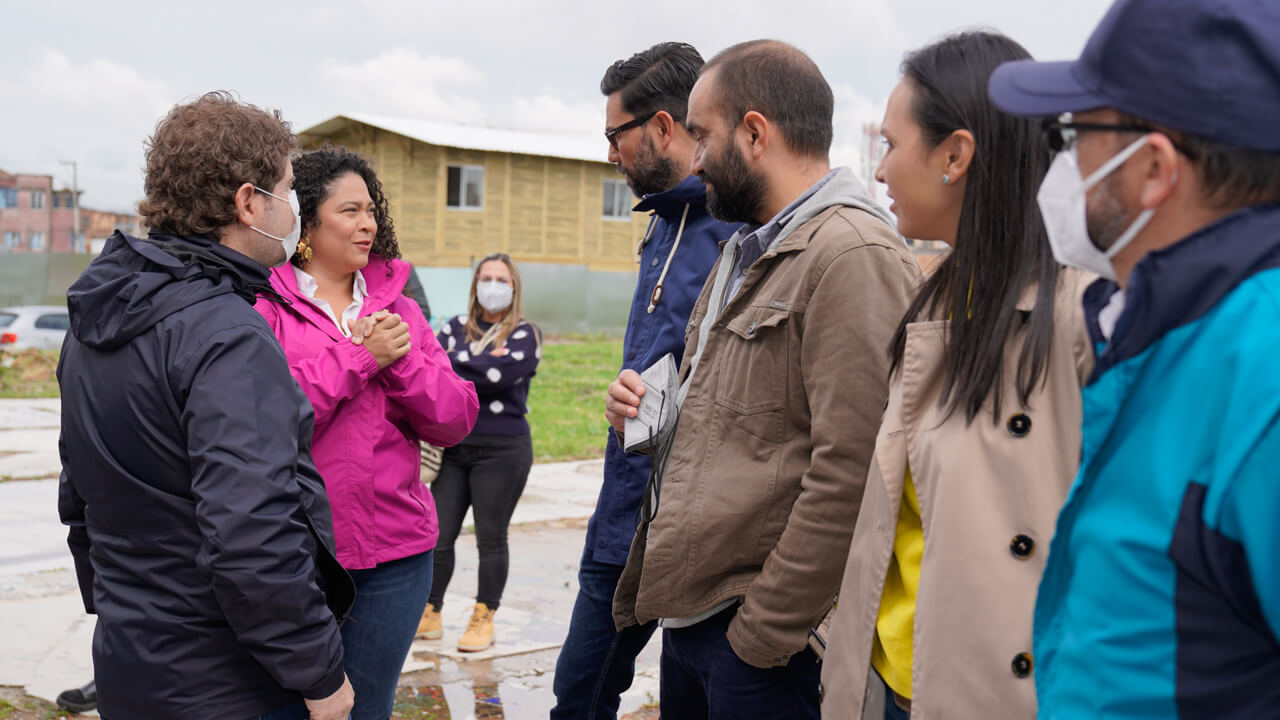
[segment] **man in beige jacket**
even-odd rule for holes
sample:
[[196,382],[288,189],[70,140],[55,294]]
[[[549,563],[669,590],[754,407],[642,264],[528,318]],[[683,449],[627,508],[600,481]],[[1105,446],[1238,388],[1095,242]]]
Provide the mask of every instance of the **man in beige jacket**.
[[[680,414],[663,472],[655,481],[614,600],[618,628],[659,618],[664,629],[660,701],[664,715],[677,718],[818,716],[818,661],[807,645],[809,630],[828,610],[839,584],[879,422],[887,396],[888,344],[920,278],[919,269],[886,215],[850,170],[829,168],[833,101],[831,89],[812,60],[794,47],[771,41],[753,41],[728,48],[706,64],[689,98],[688,128],[697,143],[692,168],[708,187],[708,210],[721,220],[746,223],[725,245],[692,313],[681,370]],[[634,371],[624,371],[610,387],[605,414],[620,434],[626,417],[634,417],[645,388]]]

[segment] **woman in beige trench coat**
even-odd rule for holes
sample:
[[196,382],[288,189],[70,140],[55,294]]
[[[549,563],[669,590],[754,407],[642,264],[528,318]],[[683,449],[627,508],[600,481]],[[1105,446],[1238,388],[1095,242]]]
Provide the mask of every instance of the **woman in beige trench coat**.
[[887,147],[876,178],[886,183],[903,236],[944,241],[953,248],[922,286],[893,340],[890,391],[831,629],[822,673],[824,718],[1034,718],[1036,713],[1031,633],[1035,596],[1057,514],[1078,466],[1081,415],[1080,390],[1092,363],[1079,300],[1088,279],[1055,263],[1037,208],[1036,192],[1052,158],[1038,122],[1000,114],[987,99],[987,78],[999,63],[1029,57],[1021,46],[995,33],[973,32],[951,36],[906,56],[902,80],[890,96],[882,130]]

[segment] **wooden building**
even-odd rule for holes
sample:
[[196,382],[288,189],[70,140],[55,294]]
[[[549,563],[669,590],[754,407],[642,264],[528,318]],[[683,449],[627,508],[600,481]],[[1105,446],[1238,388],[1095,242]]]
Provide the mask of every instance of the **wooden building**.
[[301,145],[310,150],[328,142],[360,153],[372,160],[389,200],[402,255],[419,267],[468,267],[489,252],[507,252],[517,261],[580,266],[592,271],[634,272],[635,249],[647,227],[648,215],[630,212],[635,200],[623,179],[606,159],[608,147],[603,136],[506,130],[362,115],[339,115],[299,133]]

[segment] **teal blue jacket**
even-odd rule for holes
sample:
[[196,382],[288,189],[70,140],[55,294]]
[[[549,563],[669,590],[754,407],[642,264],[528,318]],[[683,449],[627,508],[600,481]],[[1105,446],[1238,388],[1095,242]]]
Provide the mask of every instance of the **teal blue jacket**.
[[1118,286],[1101,280],[1086,291],[1085,310],[1098,356],[1094,374],[1084,390],[1082,466],[1061,513],[1039,593],[1035,619],[1035,677],[1041,718],[1280,718],[1280,204],[1243,209],[1142,260],[1131,274],[1124,307],[1109,341],[1102,337],[1097,319]]

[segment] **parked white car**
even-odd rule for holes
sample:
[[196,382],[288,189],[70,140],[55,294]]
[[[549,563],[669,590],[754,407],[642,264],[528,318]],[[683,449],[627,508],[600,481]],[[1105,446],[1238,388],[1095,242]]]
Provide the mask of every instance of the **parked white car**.
[[10,350],[43,349],[60,349],[69,325],[69,318],[67,308],[58,306],[18,306],[0,309],[0,351]]

